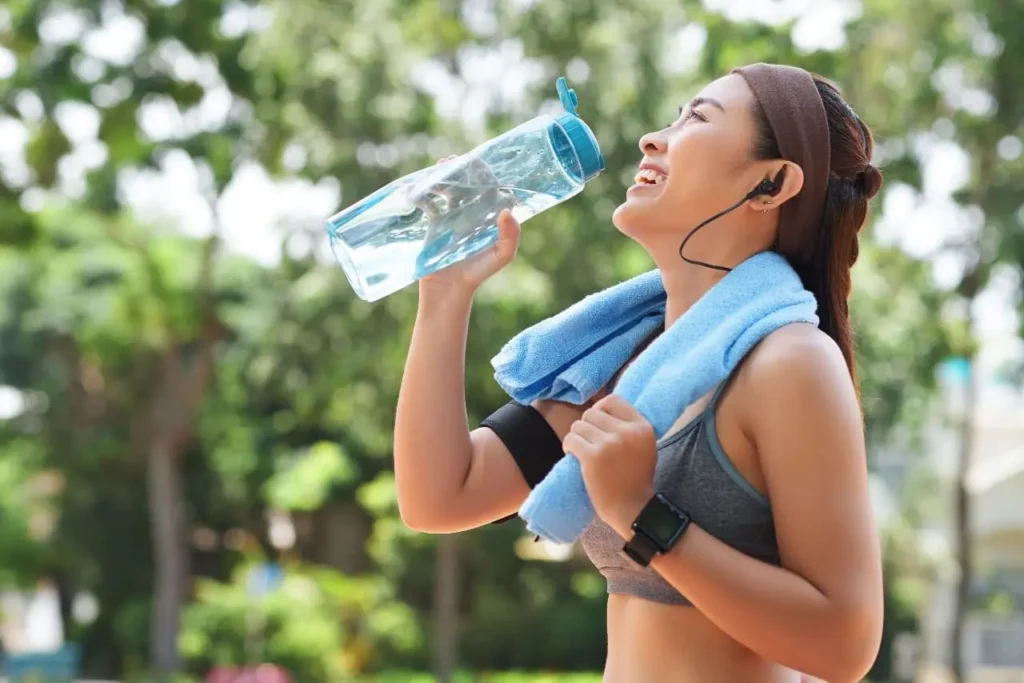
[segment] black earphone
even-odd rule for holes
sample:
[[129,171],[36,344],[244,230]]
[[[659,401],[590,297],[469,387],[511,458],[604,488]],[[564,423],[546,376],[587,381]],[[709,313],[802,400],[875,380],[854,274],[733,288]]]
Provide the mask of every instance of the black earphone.
[[699,224],[688,233],[680,245],[679,250],[679,255],[681,259],[691,264],[725,272],[730,272],[732,268],[708,263],[688,258],[682,253],[686,244],[697,231],[717,219],[740,207],[746,202],[759,196],[767,195],[775,197],[781,190],[784,178],[785,169],[781,169],[774,179],[765,178],[740,201],[726,209],[712,216]]
[[784,177],[784,170],[781,170],[774,180],[767,178],[763,179],[755,188],[748,193],[744,200],[747,201],[756,197],[764,195],[775,196],[781,190]]

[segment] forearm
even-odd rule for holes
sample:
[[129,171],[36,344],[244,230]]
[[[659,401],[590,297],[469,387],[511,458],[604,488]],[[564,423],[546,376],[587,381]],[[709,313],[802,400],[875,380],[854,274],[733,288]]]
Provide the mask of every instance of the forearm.
[[875,630],[870,620],[858,618],[860,611],[839,606],[806,580],[789,570],[767,564],[740,552],[692,524],[673,551],[655,558],[652,565],[666,580],[684,595],[711,621],[736,640],[767,659],[833,683],[852,683],[861,680],[873,661],[877,647]]
[[415,528],[430,524],[426,517],[445,507],[439,502],[452,499],[464,482],[471,463],[472,452],[465,400],[465,350],[472,295],[451,290],[437,292],[421,287],[421,298],[400,390],[395,419],[394,454],[397,496],[402,516],[406,523]]
[[[872,664],[877,651],[878,636],[875,624],[854,606],[844,606],[829,598],[809,582],[792,571],[765,563],[742,553],[709,534],[692,523],[675,547],[666,554],[655,556],[651,566],[721,630],[764,658],[832,683],[858,683]],[[610,523],[623,538],[632,538],[631,524],[640,510],[635,503],[625,505]]]

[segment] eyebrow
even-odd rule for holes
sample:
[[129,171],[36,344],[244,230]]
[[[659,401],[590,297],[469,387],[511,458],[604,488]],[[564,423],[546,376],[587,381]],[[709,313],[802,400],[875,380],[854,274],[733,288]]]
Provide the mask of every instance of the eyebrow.
[[709,97],[697,96],[692,99],[685,107],[680,107],[680,114],[687,108],[692,109],[704,104],[708,104],[717,108],[724,113],[725,111],[724,107],[718,100]]

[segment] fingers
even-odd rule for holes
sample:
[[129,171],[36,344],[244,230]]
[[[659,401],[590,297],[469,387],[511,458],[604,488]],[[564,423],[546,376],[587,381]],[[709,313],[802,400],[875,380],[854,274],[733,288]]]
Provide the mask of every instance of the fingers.
[[454,159],[458,157],[460,155],[449,155],[449,156],[439,159],[436,163],[436,165],[439,165],[445,163]]
[[603,437],[603,432],[593,425],[580,421],[575,421],[562,443],[563,451],[584,459],[589,458],[597,447]]
[[605,436],[605,432],[595,425],[578,419],[570,428],[570,433],[574,433],[591,445],[598,445]]
[[508,262],[514,257],[518,246],[520,231],[520,225],[508,210],[503,210],[499,216],[498,221],[498,240],[495,245],[496,252],[499,258],[502,262]]
[[628,401],[621,396],[613,393],[598,401],[591,410],[599,410],[613,417],[626,421],[632,421],[643,417]]
[[564,439],[562,443],[563,452],[576,457],[582,463],[589,458],[590,451],[592,446],[577,434],[570,432]]
[[509,210],[505,209],[499,215],[497,223],[499,230],[499,239],[506,239],[517,240],[520,230],[520,224],[513,216]]
[[625,426],[625,421],[608,413],[595,405],[594,407],[585,411],[581,417],[581,421],[592,425],[605,432],[613,432]]

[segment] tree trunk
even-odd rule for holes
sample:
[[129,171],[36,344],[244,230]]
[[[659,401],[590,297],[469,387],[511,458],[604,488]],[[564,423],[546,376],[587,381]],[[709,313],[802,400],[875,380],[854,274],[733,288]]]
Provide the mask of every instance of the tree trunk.
[[180,623],[180,611],[183,604],[188,562],[184,528],[181,475],[174,447],[168,439],[157,437],[150,445],[147,456],[148,494],[154,566],[154,591],[150,629],[150,664],[155,674],[172,674],[180,671],[181,663],[177,645]]
[[446,534],[439,538],[435,567],[433,653],[434,672],[438,683],[452,683],[458,655],[459,567],[459,554],[458,537],[454,534]]
[[951,667],[955,682],[962,683],[965,679],[963,656],[964,644],[964,631],[970,607],[970,593],[973,576],[973,548],[970,492],[968,488],[968,477],[971,467],[975,436],[975,418],[977,395],[975,364],[977,355],[973,353],[968,356],[968,363],[963,414],[959,427],[959,455],[956,478],[955,501],[957,553],[959,572],[955,601],[951,648]]

